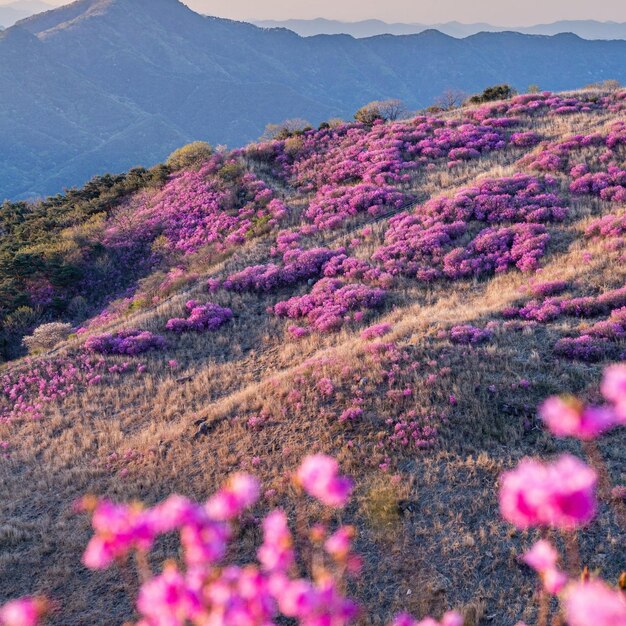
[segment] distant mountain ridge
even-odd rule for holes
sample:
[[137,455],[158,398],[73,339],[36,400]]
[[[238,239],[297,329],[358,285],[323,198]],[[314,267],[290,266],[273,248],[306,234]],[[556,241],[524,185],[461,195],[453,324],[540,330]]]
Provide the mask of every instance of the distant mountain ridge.
[[303,38],[286,29],[266,30],[250,24],[198,15],[176,0],[82,0],[27,19],[0,34],[0,160],[0,199],[57,193],[65,186],[80,184],[97,174],[160,162],[172,150],[189,141],[206,140],[214,144],[242,145],[258,137],[267,123],[300,116],[315,124],[332,117],[350,118],[355,110],[368,101],[392,97],[402,98],[412,110],[429,105],[446,89],[453,88],[475,93],[489,84],[508,82],[521,89],[536,83],[544,89],[565,90],[608,78],[626,81],[626,41],[586,41],[574,35],[540,37],[509,33],[483,33],[459,40],[430,29],[418,35],[356,39],[344,35]]
[[467,37],[482,32],[516,32],[524,34],[549,35],[564,33],[572,33],[589,40],[603,40],[626,39],[626,23],[612,22],[602,22],[594,20],[566,20],[526,27],[512,26],[496,26],[484,22],[467,24],[454,21],[434,24],[410,23],[388,23],[381,20],[366,20],[350,22],[319,18],[310,20],[291,19],[287,20],[251,20],[255,25],[265,28],[286,28],[302,36],[313,36],[321,34],[348,34],[356,38],[364,38],[386,34],[399,35],[417,34],[433,28],[453,37]]
[[0,4],[0,26],[7,27],[11,26],[17,22],[34,14],[49,10],[53,8],[53,6],[39,0],[17,0],[4,4]]

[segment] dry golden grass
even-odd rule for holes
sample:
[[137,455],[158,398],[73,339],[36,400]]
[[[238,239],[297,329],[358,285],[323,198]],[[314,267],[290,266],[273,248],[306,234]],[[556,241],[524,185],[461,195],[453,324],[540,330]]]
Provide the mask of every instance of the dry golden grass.
[[[542,433],[534,411],[541,398],[556,391],[588,392],[596,387],[602,367],[556,360],[551,349],[559,334],[578,323],[572,320],[516,331],[500,328],[488,346],[472,349],[454,346],[437,332],[459,323],[485,324],[521,297],[530,277],[511,272],[486,280],[421,286],[410,280],[400,280],[386,309],[375,319],[393,324],[393,332],[384,340],[394,342],[422,367],[397,373],[415,392],[404,401],[385,396],[383,366],[368,356],[357,329],[347,328],[334,335],[290,340],[283,322],[267,316],[264,309],[285,295],[218,294],[212,299],[238,313],[232,324],[215,334],[188,334],[172,340],[167,351],[142,357],[148,368],[145,375],[127,374],[48,406],[43,421],[0,424],[0,438],[12,441],[10,457],[0,460],[0,600],[33,592],[45,593],[63,603],[62,626],[120,623],[132,615],[126,587],[118,572],[92,573],[77,565],[89,534],[87,520],[72,513],[72,501],[88,492],[123,500],[136,498],[155,503],[173,491],[203,499],[234,469],[254,471],[275,494],[262,502],[262,510],[278,503],[314,519],[316,505],[296,500],[288,476],[304,454],[319,450],[334,454],[357,481],[356,497],[343,518],[359,526],[358,548],[365,558],[364,574],[351,591],[368,607],[363,624],[382,625],[396,610],[407,609],[419,615],[459,607],[469,625],[507,626],[519,619],[533,621],[535,577],[518,563],[518,554],[532,542],[532,533],[514,533],[497,515],[496,486],[500,472],[525,454],[549,454],[564,446]],[[626,268],[619,256],[583,240],[580,235],[589,219],[615,208],[596,200],[572,199],[572,218],[550,230],[553,237],[540,279],[572,281],[574,296],[624,286]],[[199,255],[193,267],[203,278],[156,306],[130,313],[122,325],[159,331],[167,319],[180,314],[187,298],[205,295],[205,276],[223,275],[268,258],[269,238],[249,243],[236,255],[209,263]],[[422,199],[453,191],[483,176],[505,176],[515,172],[522,150],[495,153],[450,172],[445,166],[416,176],[409,188]],[[421,451],[381,447],[386,418],[412,408],[449,415],[434,448]],[[615,558],[626,538],[605,506],[597,521],[585,535],[582,548],[584,562],[612,581],[625,565]],[[531,125],[549,140],[606,126],[611,116],[595,114],[535,119]],[[625,481],[623,432],[608,437],[602,447],[615,483]],[[337,418],[356,385],[364,391],[364,418],[356,424],[339,424]],[[355,222],[338,231],[316,235],[311,245],[345,244],[363,223]],[[315,382],[329,376],[338,390],[330,401],[315,393]],[[260,429],[247,427],[247,417],[264,410],[271,416]],[[383,237],[385,222],[376,222],[371,247],[359,251],[366,258]],[[295,411],[289,397],[296,390],[303,395],[302,405]],[[76,349],[81,341],[74,339],[55,352]],[[297,217],[303,200],[288,198]],[[240,550],[251,555],[251,542],[243,541]],[[435,372],[437,380],[426,385],[425,374]],[[165,364],[172,358],[181,365],[174,371]],[[523,378],[532,382],[528,390],[517,386]],[[592,252],[592,261],[582,262],[583,252]],[[378,464],[388,461],[390,471],[383,473]]]

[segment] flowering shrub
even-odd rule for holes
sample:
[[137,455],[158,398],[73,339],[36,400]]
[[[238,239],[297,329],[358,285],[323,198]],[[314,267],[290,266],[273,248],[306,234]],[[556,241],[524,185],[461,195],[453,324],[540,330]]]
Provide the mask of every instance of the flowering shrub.
[[385,290],[378,288],[373,288],[358,284],[345,284],[336,279],[324,278],[317,282],[309,294],[293,298],[277,303],[273,308],[273,312],[276,316],[294,319],[305,318],[313,329],[322,332],[337,330],[349,319],[349,313],[353,312],[353,318],[358,319],[363,315],[362,310],[378,308],[384,303],[386,295]]
[[[401,214],[391,219],[385,237],[385,244],[374,253],[373,258],[381,262],[389,273],[402,273],[424,280],[431,280],[442,277],[455,278],[504,271],[513,265],[524,271],[537,269],[538,262],[544,253],[549,237],[542,222],[561,221],[567,214],[557,195],[547,191],[547,183],[523,174],[504,179],[487,179],[475,187],[460,190],[453,198],[441,197],[430,200],[411,214]],[[486,228],[481,231],[465,246],[458,245],[460,239],[468,232],[471,222],[485,222],[495,224],[514,222],[512,226]]]
[[360,332],[360,337],[367,341],[382,337],[387,334],[392,330],[392,326],[387,323],[381,323],[369,327]]
[[[46,404],[65,398],[84,386],[92,386],[100,384],[105,373],[109,370],[105,358],[80,353],[64,356],[60,356],[37,360],[26,359],[21,365],[8,371],[0,376],[0,423],[19,418],[39,419]],[[130,363],[117,365],[113,373],[121,373],[130,369]]]
[[295,153],[289,150],[288,140],[270,142],[249,147],[246,152],[249,157],[272,166],[274,175],[281,176],[302,191],[320,190],[324,185],[343,185],[357,183],[373,184],[379,186],[408,182],[412,172],[430,162],[447,158],[452,164],[478,157],[482,154],[505,148],[507,144],[507,135],[496,127],[500,124],[483,124],[465,123],[454,120],[445,121],[433,117],[419,116],[413,119],[387,123],[377,122],[371,127],[360,124],[345,124],[334,128],[306,131],[301,138],[301,142]]
[[569,285],[566,281],[548,281],[550,282],[532,283],[529,287],[529,292],[536,297],[546,297],[559,295],[568,289]]
[[626,215],[621,215],[609,214],[592,221],[585,230],[585,236],[590,239],[595,240],[605,240],[607,248],[614,249],[618,249],[624,247],[624,236],[626,233]]
[[191,300],[186,303],[186,307],[189,312],[187,319],[179,318],[174,318],[169,320],[166,325],[167,330],[179,333],[187,331],[202,331],[206,330],[213,331],[221,327],[233,317],[233,313],[231,309],[219,306],[210,302],[200,306],[195,300]]
[[127,329],[112,334],[108,333],[97,335],[93,335],[86,340],[84,347],[87,352],[102,354],[136,355],[155,349],[157,350],[165,348],[165,342],[164,338],[151,332],[134,329]]
[[390,210],[400,208],[411,201],[411,197],[387,185],[380,186],[371,184],[358,184],[353,186],[343,187],[336,187],[329,185],[323,186],[319,191],[305,212],[305,216],[316,226],[321,229],[333,229],[350,217],[363,213],[373,216],[381,215]]
[[619,100],[619,95],[599,99],[581,94],[569,96],[564,96],[547,92],[534,94],[522,94],[505,101],[494,104],[486,104],[470,112],[469,115],[472,119],[486,123],[484,120],[497,116],[516,115],[531,115],[548,111],[551,115],[567,115],[575,113],[582,113],[604,109],[611,110],[610,107],[615,106]]
[[[247,238],[263,225],[274,226],[286,213],[286,208],[281,201],[273,197],[272,191],[252,174],[239,170],[237,158],[216,154],[198,170],[185,170],[173,176],[158,194],[135,202],[132,222],[112,222],[106,236],[109,243],[133,239],[153,241],[158,235],[164,236],[168,247],[187,254],[209,244],[214,244],[221,249],[229,245],[244,243]],[[233,179],[227,179],[219,174],[229,167],[234,173]]]
[[344,247],[333,250],[326,248],[316,248],[305,250],[298,248],[288,248],[283,255],[283,266],[273,263],[251,266],[229,276],[223,283],[213,278],[209,284],[209,290],[214,291],[220,287],[231,291],[242,292],[246,291],[267,292],[315,278],[342,276],[351,280],[361,280],[386,286],[390,284],[392,277],[378,268],[363,260],[348,256]]
[[570,185],[570,191],[576,195],[590,194],[598,196],[603,200],[609,201],[620,202],[626,201],[626,171],[616,166],[609,166],[606,172],[591,173],[578,170],[573,176],[574,180]]
[[492,334],[489,330],[479,328],[469,325],[459,325],[451,328],[449,332],[450,339],[452,343],[461,344],[477,344],[486,342],[491,338]]
[[527,132],[513,133],[510,139],[511,144],[517,147],[531,147],[537,145],[540,141],[540,137],[536,133],[532,131]]

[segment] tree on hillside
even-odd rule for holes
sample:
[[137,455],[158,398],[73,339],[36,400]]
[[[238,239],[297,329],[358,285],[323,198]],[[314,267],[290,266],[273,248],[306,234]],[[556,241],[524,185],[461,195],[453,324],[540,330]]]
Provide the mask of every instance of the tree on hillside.
[[186,145],[172,152],[166,161],[166,165],[173,170],[178,170],[198,165],[209,158],[213,152],[211,147],[207,142],[197,141]]
[[459,107],[467,98],[467,94],[461,90],[453,89],[448,89],[440,96],[435,101],[435,107],[441,110],[448,111]]
[[373,101],[360,108],[354,115],[355,120],[366,125],[372,125],[376,120],[393,121],[404,117],[409,113],[404,103],[398,99],[389,99],[381,101]]
[[306,119],[300,118],[291,118],[277,124],[268,124],[265,128],[264,132],[260,139],[261,141],[276,140],[283,140],[294,135],[301,134],[305,131],[312,128],[311,124]]
[[506,100],[512,98],[517,92],[514,88],[507,84],[501,84],[488,87],[480,94],[473,95],[469,99],[469,103],[473,104],[477,104],[501,100]]

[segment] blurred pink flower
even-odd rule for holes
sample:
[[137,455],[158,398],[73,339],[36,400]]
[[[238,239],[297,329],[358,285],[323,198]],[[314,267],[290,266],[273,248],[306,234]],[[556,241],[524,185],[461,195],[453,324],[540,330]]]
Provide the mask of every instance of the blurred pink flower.
[[40,619],[46,611],[46,601],[40,598],[25,597],[20,599],[10,601],[0,607],[0,623],[3,626],[36,626],[40,623]]
[[558,555],[555,549],[548,541],[541,540],[533,545],[531,550],[524,554],[523,558],[524,562],[534,569],[541,577],[545,588],[548,593],[555,594],[560,592],[567,582],[567,576],[557,568]]
[[500,493],[500,508],[502,516],[508,521],[520,528],[527,528],[533,526],[546,526],[564,529],[571,529],[584,525],[592,519],[596,511],[595,488],[597,477],[596,472],[574,456],[565,454],[551,464],[527,458],[521,461],[517,468],[502,475]]
[[626,595],[621,591],[612,589],[598,579],[590,581],[574,583],[568,586],[565,591],[564,610],[568,626],[623,626],[626,622]]
[[233,519],[237,517],[246,509],[254,505],[259,498],[260,490],[260,486],[257,479],[244,473],[236,473],[229,478],[226,484],[222,489],[209,499],[206,505],[206,509],[209,515],[213,519],[223,521]]
[[308,494],[316,498],[325,505],[336,508],[342,508],[346,503],[352,491],[352,482],[349,478],[338,475],[339,469],[338,463],[334,458],[321,454],[306,457],[297,471],[296,478],[299,483]]
[[608,407],[586,407],[574,397],[560,397],[554,396],[546,400],[539,409],[540,416],[547,426],[552,434],[558,437],[574,437],[584,440],[590,440],[595,438],[610,429],[615,423],[615,413]]

